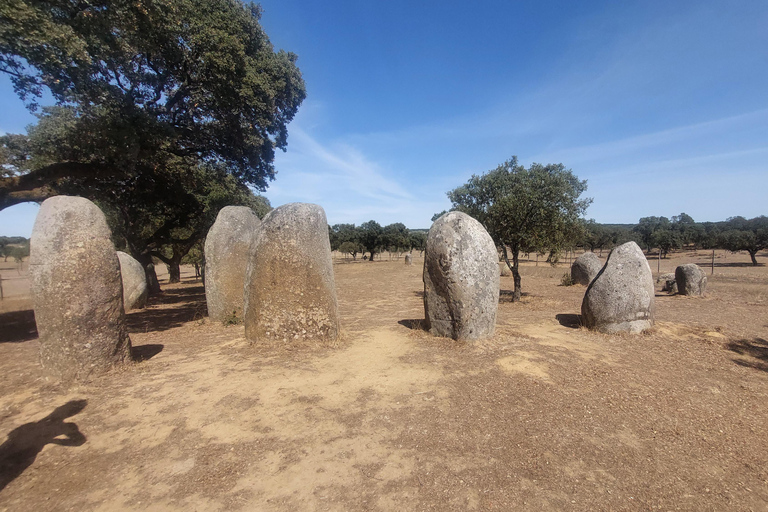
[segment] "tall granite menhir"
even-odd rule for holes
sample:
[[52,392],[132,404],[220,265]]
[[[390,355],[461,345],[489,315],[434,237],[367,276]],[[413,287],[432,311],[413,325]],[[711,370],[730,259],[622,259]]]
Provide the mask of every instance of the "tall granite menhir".
[[428,329],[435,335],[449,337],[458,340],[475,340],[493,335],[498,307],[500,274],[495,245],[491,237],[480,223],[468,215],[458,212],[450,212],[435,220],[427,236],[423,277],[425,317]]
[[651,271],[646,258],[639,247],[635,242],[627,242],[611,251],[603,268],[591,283],[586,292],[582,304],[582,321],[586,327],[606,333],[622,332],[639,333],[653,326],[655,307],[655,290]]
[[243,318],[244,288],[251,246],[256,236],[261,229],[261,221],[251,208],[243,206],[227,206],[220,210],[215,222],[207,234],[204,250],[206,263],[205,270],[205,285],[206,299],[209,318],[215,321],[223,321],[233,317]]
[[80,380],[130,359],[131,347],[125,324],[120,266],[104,215],[94,203],[81,197],[55,196],[43,202],[36,219],[31,238],[30,270],[32,295],[41,349],[41,363],[46,371],[63,380]]
[[253,244],[246,279],[244,312],[246,338],[253,341],[268,341],[280,343],[331,341],[337,339],[339,330],[338,309],[326,215],[319,205],[300,203],[291,203],[278,207],[263,218],[262,228]]

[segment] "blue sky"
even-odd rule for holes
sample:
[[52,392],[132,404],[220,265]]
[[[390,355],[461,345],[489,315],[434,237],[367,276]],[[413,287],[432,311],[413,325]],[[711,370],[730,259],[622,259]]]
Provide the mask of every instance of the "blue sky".
[[[739,1],[501,1],[497,2],[327,1],[264,0],[262,23],[275,46],[297,53],[309,93],[289,131],[288,151],[276,157],[277,177],[266,194],[274,206],[294,201],[315,202],[325,207],[329,222],[402,222],[411,228],[429,227],[431,215],[451,206],[444,193],[516,154],[523,164],[561,162],[589,184],[587,195],[595,199],[586,216],[607,223],[630,223],[649,215],[672,216],[684,211],[698,221],[719,220],[736,215],[751,217],[768,213],[768,1]],[[0,131],[20,132],[32,119],[14,95],[6,78],[0,76]],[[0,234],[30,234],[35,207],[19,206],[0,212]]]

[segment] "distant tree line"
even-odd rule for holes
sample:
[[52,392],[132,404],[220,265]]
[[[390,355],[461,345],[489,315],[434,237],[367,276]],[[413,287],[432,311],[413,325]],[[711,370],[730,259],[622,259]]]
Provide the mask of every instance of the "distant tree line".
[[691,216],[682,213],[671,218],[651,216],[642,218],[634,225],[598,224],[593,219],[584,223],[581,237],[575,245],[594,251],[606,250],[631,240],[636,242],[647,252],[658,250],[661,257],[666,257],[672,251],[685,249],[722,249],[734,252],[745,251],[749,253],[753,265],[757,265],[756,253],[768,248],[768,217],[761,216],[750,219],[738,216],[717,222],[695,222]]
[[417,250],[423,252],[426,244],[427,230],[409,230],[403,223],[394,223],[383,227],[377,222],[372,220],[357,226],[353,224],[336,224],[329,227],[329,236],[332,250],[347,254],[356,260],[359,254],[372,261],[377,253],[387,252],[398,255],[402,253]]
[[23,260],[23,259],[29,256],[30,250],[29,240],[23,237],[17,236],[12,237],[0,236],[0,257],[2,257],[4,262],[7,262],[9,258],[12,258],[19,265]]

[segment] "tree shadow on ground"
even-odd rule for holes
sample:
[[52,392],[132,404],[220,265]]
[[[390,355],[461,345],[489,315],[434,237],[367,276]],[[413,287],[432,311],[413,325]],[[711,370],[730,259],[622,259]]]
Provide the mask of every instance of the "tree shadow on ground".
[[557,314],[556,318],[560,324],[565,327],[570,328],[576,329],[580,328],[582,324],[581,319],[581,315],[577,314]]
[[398,321],[398,324],[402,325],[412,330],[426,330],[426,319],[404,319]]
[[33,310],[25,310],[2,313],[0,315],[0,326],[3,326],[0,330],[0,343],[12,342],[12,343],[28,341],[38,338],[38,334]]
[[752,368],[768,372],[768,343],[765,339],[757,337],[751,340],[745,339],[731,341],[725,347],[740,355],[749,356],[757,361],[752,361],[740,359],[732,360],[738,365]]
[[424,298],[425,294],[423,290],[418,290],[420,291],[414,291],[414,295],[421,298]]
[[[509,290],[501,289],[499,296],[499,303],[505,303],[509,302],[510,303],[514,302],[513,298],[514,296],[514,290]],[[531,297],[530,293],[526,292],[521,292],[521,297]]]
[[144,344],[146,345],[134,346],[131,347],[131,355],[133,360],[137,362],[142,362],[150,359],[161,352],[164,348],[164,345],[160,344]]
[[0,491],[21,474],[34,462],[37,456],[47,444],[56,444],[62,446],[81,446],[86,442],[86,438],[79,430],[76,424],[64,422],[66,418],[76,415],[84,409],[87,404],[87,400],[73,400],[55,409],[51,414],[39,421],[25,424],[13,430],[8,434],[7,439],[0,447]]
[[199,320],[207,316],[204,286],[199,286],[167,289],[161,294],[151,298],[147,307],[141,310],[132,311],[126,316],[129,332],[163,331],[180,326],[192,321]]

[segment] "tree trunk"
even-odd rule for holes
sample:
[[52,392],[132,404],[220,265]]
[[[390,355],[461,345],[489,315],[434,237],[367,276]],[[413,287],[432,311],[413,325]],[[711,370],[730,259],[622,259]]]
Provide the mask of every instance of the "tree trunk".
[[181,279],[180,278],[180,263],[177,261],[172,261],[168,265],[169,277],[169,284],[176,283],[180,283]]
[[512,248],[513,262],[514,263],[510,264],[506,247],[506,245],[502,245],[503,249],[503,256],[506,263],[512,272],[514,283],[513,302],[517,302],[521,300],[521,277],[519,271],[519,250]]
[[752,261],[753,266],[758,266],[758,261],[757,263],[756,256],[757,250],[748,250],[749,253]]
[[373,263],[374,257],[375,252],[372,249],[370,252],[370,257],[369,261]]

